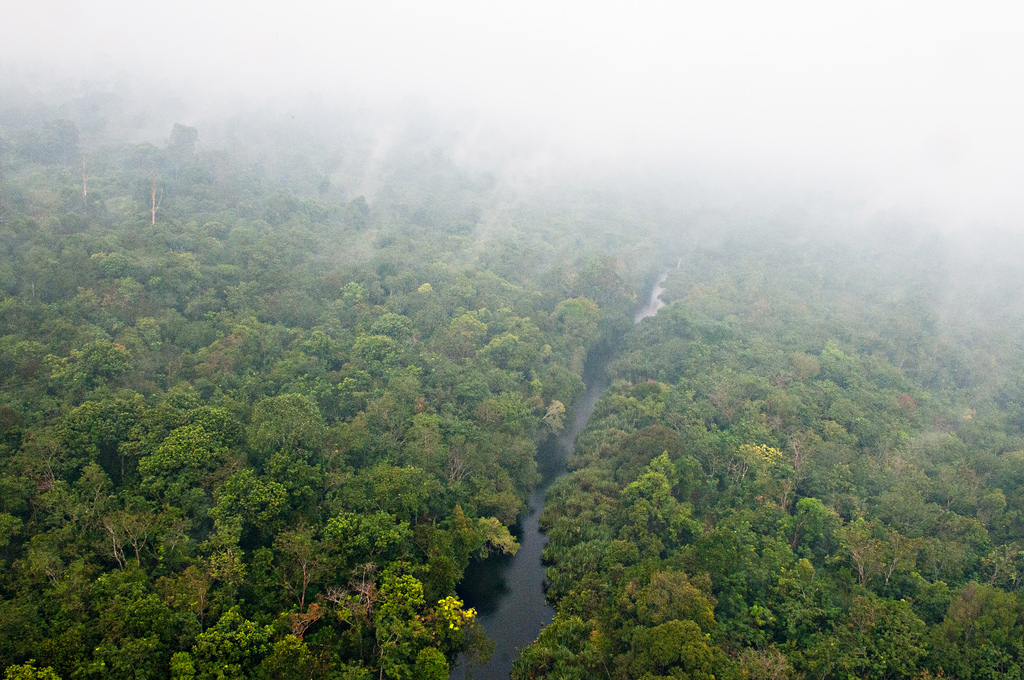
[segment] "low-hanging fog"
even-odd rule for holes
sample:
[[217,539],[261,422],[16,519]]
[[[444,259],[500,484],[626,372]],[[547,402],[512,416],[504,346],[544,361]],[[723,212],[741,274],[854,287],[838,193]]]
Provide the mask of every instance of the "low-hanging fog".
[[997,4],[750,2],[617,3],[323,2],[0,0],[0,674],[7,678],[421,678],[425,680],[573,678],[1024,678],[1024,98],[1017,73],[1024,59],[1014,8]]
[[[193,124],[273,100],[280,108],[315,102],[369,111],[381,131],[389,130],[388,116],[405,122],[428,113],[457,132],[461,151],[472,159],[496,159],[525,173],[554,167],[603,176],[613,169],[661,179],[677,169],[760,191],[831,191],[862,202],[870,210],[895,208],[919,213],[945,228],[1015,227],[1024,204],[1018,190],[1024,175],[1024,97],[1016,81],[1024,53],[1007,4],[899,3],[644,3],[637,6],[526,2],[498,7],[467,2],[315,3],[260,4],[184,2],[165,5],[131,2],[7,1],[0,26],[0,66],[5,74],[4,99],[45,90],[70,95],[128,86],[151,106],[150,116]],[[214,141],[206,128],[201,141]]]

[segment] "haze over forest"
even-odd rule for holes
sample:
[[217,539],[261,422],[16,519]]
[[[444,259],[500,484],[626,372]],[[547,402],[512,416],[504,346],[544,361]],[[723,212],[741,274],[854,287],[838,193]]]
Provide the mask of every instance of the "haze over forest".
[[288,110],[310,102],[371,111],[385,129],[426,113],[446,122],[476,154],[495,154],[530,167],[567,163],[599,170],[678,167],[732,180],[811,190],[829,189],[878,207],[928,211],[930,217],[958,227],[1013,223],[1022,179],[1024,96],[1016,85],[1024,55],[1005,2],[964,5],[870,2],[847,8],[800,2],[769,6],[740,2],[713,5],[644,3],[635,8],[530,2],[511,8],[489,8],[466,2],[321,5],[301,2],[282,7],[180,2],[173,9],[130,2],[78,3],[51,1],[5,4],[0,59],[6,71],[34,85],[57,81],[68,94],[128,84],[137,97],[189,124],[271,101]]
[[1024,91],[1019,84],[1024,52],[1010,4],[645,3],[634,7],[527,1],[499,8],[473,3],[145,3],[0,0],[0,666],[5,678],[342,678],[879,679],[1024,678]]

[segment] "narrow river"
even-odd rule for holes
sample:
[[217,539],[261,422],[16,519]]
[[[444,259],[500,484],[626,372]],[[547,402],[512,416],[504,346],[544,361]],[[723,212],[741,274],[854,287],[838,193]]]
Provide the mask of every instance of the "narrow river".
[[[609,385],[607,369],[614,356],[612,351],[593,351],[588,355],[583,374],[585,393],[574,406],[572,422],[557,439],[551,440],[538,450],[538,463],[543,479],[528,500],[529,513],[519,528],[520,549],[514,557],[498,556],[471,563],[459,588],[459,593],[467,605],[478,609],[480,624],[497,645],[488,665],[467,668],[463,658],[451,675],[451,680],[508,680],[512,665],[522,648],[535,641],[542,628],[552,621],[555,611],[545,600],[542,554],[548,538],[540,531],[539,520],[549,485],[565,472],[567,459],[580,432],[584,429],[600,398]],[[653,285],[647,305],[634,315],[635,324],[653,315],[666,304],[660,299],[667,272]]]

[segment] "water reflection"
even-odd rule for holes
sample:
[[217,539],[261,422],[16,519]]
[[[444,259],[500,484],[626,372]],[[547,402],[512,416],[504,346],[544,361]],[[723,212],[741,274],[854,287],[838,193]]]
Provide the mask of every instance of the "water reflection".
[[634,323],[638,323],[645,318],[654,316],[661,307],[666,305],[660,298],[665,289],[662,285],[667,279],[667,272],[660,276],[658,280],[654,285],[651,292],[648,304],[640,310],[634,316]]
[[[540,530],[539,522],[548,486],[565,472],[567,457],[609,383],[607,369],[614,356],[610,350],[590,352],[582,376],[586,387],[584,395],[573,408],[572,421],[559,437],[550,439],[538,448],[537,461],[544,479],[528,500],[528,514],[513,530],[521,545],[515,557],[495,556],[471,563],[458,589],[459,596],[479,613],[478,621],[497,646],[488,664],[467,669],[463,657],[451,676],[452,680],[508,680],[512,665],[522,648],[535,641],[541,629],[552,620],[555,612],[545,599],[545,576],[542,553],[548,539]],[[649,304],[636,314],[635,322],[654,315],[664,304],[659,298],[667,275],[662,275],[652,290]]]

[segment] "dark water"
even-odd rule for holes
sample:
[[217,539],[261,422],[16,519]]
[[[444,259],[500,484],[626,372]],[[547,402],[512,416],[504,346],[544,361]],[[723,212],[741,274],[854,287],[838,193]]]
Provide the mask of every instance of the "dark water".
[[[479,622],[496,645],[489,664],[467,668],[463,657],[451,675],[451,680],[508,680],[512,666],[521,649],[535,641],[541,629],[553,619],[555,611],[546,601],[544,591],[544,567],[541,560],[547,537],[540,531],[539,520],[549,485],[565,472],[567,457],[594,410],[597,402],[609,385],[606,369],[615,356],[610,350],[592,350],[588,356],[583,373],[585,393],[573,409],[573,420],[558,438],[549,439],[538,451],[538,464],[544,479],[528,500],[529,513],[515,530],[521,547],[514,557],[498,556],[470,564],[458,591],[466,605],[477,609]],[[664,303],[658,298],[663,289],[660,285],[666,279],[663,275],[653,287],[649,304],[636,314],[635,322],[654,315]]]

